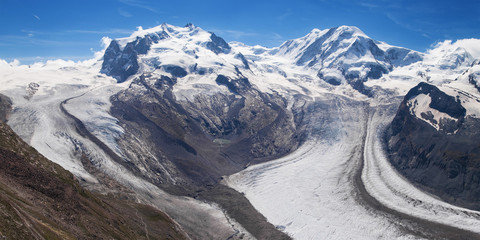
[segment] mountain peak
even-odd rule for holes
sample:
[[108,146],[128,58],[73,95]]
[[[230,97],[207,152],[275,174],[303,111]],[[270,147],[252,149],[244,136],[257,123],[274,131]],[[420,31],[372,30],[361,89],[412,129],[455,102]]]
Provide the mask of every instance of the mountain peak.
[[317,28],[315,28],[311,30],[305,37],[310,36],[315,36],[320,34],[326,30],[321,30]]
[[180,27],[168,24],[169,23],[162,23],[162,24],[154,27],[145,29],[141,26],[138,26],[136,31],[133,32],[129,37],[117,39],[123,47],[127,43],[133,41],[137,38],[143,38],[147,35],[155,34],[162,35],[167,34],[171,36],[176,36],[188,34],[189,35],[196,35],[191,32],[199,33],[197,32],[207,32],[202,29],[198,27],[191,23],[186,24],[184,27]]
[[187,67],[184,60],[180,61],[175,61],[181,57],[192,58],[191,61],[200,61],[197,59],[208,56],[211,57],[209,53],[222,54],[230,54],[231,48],[225,40],[211,32],[208,32],[190,23],[183,27],[174,26],[164,23],[163,24],[152,28],[146,29],[139,27],[130,37],[113,40],[109,47],[105,51],[104,59],[101,72],[113,77],[119,82],[125,81],[131,76],[137,73],[141,66],[143,66],[142,61],[139,56],[150,59],[154,64],[146,64],[153,69],[157,69],[160,65],[158,60],[160,55],[165,54],[169,56],[173,55],[178,56],[170,61],[166,58],[162,59],[162,65],[167,69],[182,69],[182,74],[186,71],[183,67]]
[[195,28],[195,25],[192,23],[188,23],[184,26],[187,28],[191,29]]
[[336,28],[333,28],[338,32],[346,32],[353,33],[355,35],[362,35],[366,36],[366,34],[361,30],[359,28],[354,26],[343,25]]
[[338,33],[340,35],[343,33],[350,33],[351,36],[356,36],[360,35],[365,36],[367,35],[360,29],[358,27],[345,25],[341,25],[341,26],[331,28],[322,30],[318,28],[315,28],[310,31],[305,37],[312,36],[320,36],[328,32],[334,33]]
[[352,26],[342,25],[342,26],[321,30],[317,28],[312,29],[306,36],[296,39],[287,41],[279,47],[278,53],[281,55],[298,58],[300,54],[304,53],[308,46],[311,49],[309,50],[317,52],[321,51],[323,45],[327,44],[329,42],[340,42],[347,39],[352,39],[361,36],[365,38],[369,38],[359,28]]

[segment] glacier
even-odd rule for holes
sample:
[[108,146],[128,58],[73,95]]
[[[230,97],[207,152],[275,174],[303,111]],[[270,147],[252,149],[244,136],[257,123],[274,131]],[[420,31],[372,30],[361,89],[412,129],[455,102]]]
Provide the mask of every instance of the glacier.
[[[170,66],[184,68],[185,74],[179,74],[172,91],[177,102],[193,102],[198,95],[231,94],[227,86],[216,84],[216,76],[221,75],[233,78],[240,74],[249,80],[254,88],[261,92],[280,95],[286,102],[288,111],[301,105],[306,112],[304,121],[307,135],[304,143],[295,151],[279,159],[249,166],[240,172],[224,177],[222,183],[244,194],[254,207],[281,231],[296,239],[410,239],[448,237],[457,230],[470,237],[480,233],[480,212],[451,205],[419,189],[398,173],[390,164],[384,151],[382,132],[391,121],[403,95],[420,82],[427,82],[437,85],[450,96],[459,96],[469,116],[480,117],[480,94],[477,88],[479,65],[474,65],[479,53],[461,45],[463,41],[441,43],[423,54],[370,39],[358,28],[346,26],[324,30],[315,29],[304,37],[288,41],[276,49],[232,43],[220,51],[208,44],[213,35],[194,25],[180,27],[163,24],[151,29],[140,28],[129,37],[115,40],[122,51],[128,43],[150,36],[162,36],[147,52],[138,55],[138,71],[120,83],[113,77],[101,72],[104,50],[94,59],[82,62],[56,60],[27,66],[0,60],[0,92],[13,99],[13,109],[9,116],[8,123],[16,133],[50,160],[59,164],[93,189],[98,188],[103,180],[87,170],[82,162],[82,154],[86,154],[93,166],[135,192],[138,201],[152,205],[164,211],[181,225],[198,234],[199,239],[255,238],[216,204],[189,197],[172,195],[131,172],[90,139],[78,132],[78,126],[64,111],[78,119],[88,131],[122,159],[128,160],[124,151],[117,143],[117,139],[124,134],[125,128],[110,112],[110,97],[131,86],[134,79],[144,74],[157,76],[173,74]],[[445,118],[442,112],[433,112],[435,119]],[[427,226],[439,228],[438,232]]]

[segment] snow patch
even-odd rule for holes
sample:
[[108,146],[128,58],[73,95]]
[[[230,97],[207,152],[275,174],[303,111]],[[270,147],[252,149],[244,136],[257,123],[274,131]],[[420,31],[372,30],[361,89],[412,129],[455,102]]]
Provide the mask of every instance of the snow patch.
[[407,102],[407,106],[409,107],[411,114],[433,126],[437,131],[441,129],[439,125],[442,119],[451,120],[457,122],[459,119],[454,118],[447,114],[439,111],[430,107],[431,102],[431,98],[429,94],[428,95],[424,94],[419,94]]

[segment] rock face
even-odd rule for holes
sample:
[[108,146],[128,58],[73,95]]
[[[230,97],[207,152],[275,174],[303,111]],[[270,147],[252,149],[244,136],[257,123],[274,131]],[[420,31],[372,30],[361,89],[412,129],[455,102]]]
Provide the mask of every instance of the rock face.
[[2,122],[6,122],[6,118],[7,118],[9,111],[10,113],[12,103],[11,99],[10,99],[4,95],[0,94],[0,121]]
[[[391,163],[403,174],[409,179],[435,194],[452,203],[475,209],[480,209],[478,202],[480,198],[480,136],[479,131],[480,119],[465,115],[465,109],[455,97],[447,95],[436,87],[425,83],[421,83],[408,92],[400,106],[398,111],[390,126],[386,137]],[[430,104],[420,112],[418,110],[422,96],[430,96]],[[417,105],[411,103],[417,100]]]
[[466,75],[468,79],[468,82],[471,84],[480,92],[480,60],[477,60],[473,62],[471,67],[463,74]]
[[152,44],[169,37],[167,33],[163,32],[158,32],[141,37],[137,37],[134,41],[128,42],[121,50],[121,47],[117,40],[112,40],[105,52],[101,72],[113,77],[120,83],[125,81],[139,70],[138,55],[146,54],[149,51]]
[[219,74],[216,80],[218,84],[227,86],[229,91],[210,95],[200,94],[188,101],[177,101],[172,93],[172,88],[177,80],[172,76],[161,76],[143,75],[133,81],[129,88],[112,97],[112,114],[119,119],[126,133],[119,142],[125,153],[125,157],[131,161],[128,165],[137,173],[158,184],[182,186],[212,184],[217,183],[223,175],[234,173],[253,163],[257,163],[283,155],[297,148],[301,141],[292,113],[285,110],[286,106],[281,97],[262,93],[253,89],[246,78],[231,79]]
[[223,38],[217,36],[213,33],[212,32],[210,37],[211,41],[207,43],[207,48],[217,54],[222,53],[229,53],[231,49],[231,47],[225,41]]
[[[119,198],[112,195],[108,196],[93,193],[82,188],[75,179],[73,175],[56,164],[48,160],[20,139],[5,123],[0,121],[0,238],[5,239],[138,239],[146,238],[155,239],[187,239],[186,235],[170,217],[152,207],[135,203],[135,199],[128,199],[128,192]],[[1,109],[0,115],[4,117],[5,111]],[[0,99],[4,100],[3,95]]]
[[120,50],[120,47],[117,41],[113,40],[110,44],[105,53],[101,72],[111,76],[115,78],[118,82],[122,82],[126,80],[130,76],[136,73],[139,69],[137,58],[138,53],[134,50],[132,45],[129,45],[122,50]]

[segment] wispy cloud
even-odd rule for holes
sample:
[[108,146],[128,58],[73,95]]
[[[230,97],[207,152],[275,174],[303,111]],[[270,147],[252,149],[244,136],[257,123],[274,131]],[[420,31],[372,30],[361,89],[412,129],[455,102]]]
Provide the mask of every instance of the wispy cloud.
[[430,39],[445,38],[451,38],[450,34],[461,33],[469,33],[472,31],[470,26],[466,27],[466,19],[468,23],[480,22],[480,18],[473,20],[470,9],[478,9],[480,3],[471,3],[469,9],[465,9],[462,5],[449,1],[443,1],[435,2],[432,8],[432,1],[418,1],[411,5],[412,1],[402,0],[393,1],[387,0],[361,0],[354,3],[354,7],[358,7],[377,14],[382,14],[394,24],[401,28],[410,31],[415,32],[420,36]]
[[366,2],[358,2],[358,5],[371,9],[379,8],[379,5],[375,4],[376,3]]
[[425,36],[424,34],[428,34],[427,32],[431,31],[433,29],[428,30],[423,27],[425,25],[420,24],[416,24],[414,25],[410,24],[410,22],[404,20],[396,14],[395,14],[391,12],[385,12],[384,15],[391,21],[395,24],[405,29],[416,32],[420,33]]
[[158,13],[158,11],[144,2],[139,0],[117,0],[120,2],[127,5],[140,8],[145,9],[152,12],[157,13]]
[[135,30],[129,29],[106,29],[104,30],[68,30],[64,32],[67,33],[73,33],[90,34],[130,34]]
[[272,34],[274,39],[278,40],[283,39],[283,35],[282,37],[280,34],[273,32]]
[[258,36],[259,35],[258,33],[242,31],[237,30],[219,29],[212,29],[208,31],[210,31],[222,37],[229,38],[230,38],[234,40],[239,40],[246,37]]
[[278,21],[282,21],[289,17],[289,16],[293,15],[292,11],[291,10],[287,10],[286,12],[276,17],[276,18]]
[[26,35],[30,37],[37,36],[42,36],[46,35],[50,36],[54,35],[55,36],[62,36],[74,34],[130,34],[135,30],[131,29],[119,29],[116,28],[112,29],[104,29],[96,30],[78,29],[59,31],[46,31],[24,30],[20,30],[24,33],[26,33]]
[[227,29],[209,29],[209,31],[213,32],[227,41],[238,41],[243,42],[248,44],[251,41],[255,39],[263,39],[265,44],[269,46],[277,46],[285,41],[285,37],[275,32],[260,32],[262,33],[256,32],[246,31]]
[[119,14],[124,17],[131,17],[134,16],[130,13],[120,8],[119,7],[118,12]]
[[33,14],[33,17],[37,19],[37,20],[41,20],[40,17],[36,16],[38,15]]
[[88,42],[74,41],[68,41],[50,40],[38,38],[31,37],[27,36],[11,35],[0,35],[0,43],[1,41],[3,46],[20,46],[18,45],[27,46],[88,46],[92,44]]
[[267,36],[269,40],[267,40],[268,44],[271,46],[278,46],[286,41],[286,39],[281,35],[275,32],[272,32]]
[[90,55],[91,56],[40,56],[24,57],[8,58],[2,59],[8,62],[11,62],[17,60],[21,62],[22,63],[26,63],[26,64],[38,62],[45,62],[49,60],[57,60],[59,59],[77,61],[82,61],[91,59],[94,58]]

